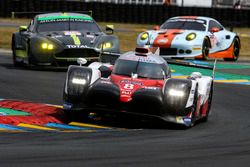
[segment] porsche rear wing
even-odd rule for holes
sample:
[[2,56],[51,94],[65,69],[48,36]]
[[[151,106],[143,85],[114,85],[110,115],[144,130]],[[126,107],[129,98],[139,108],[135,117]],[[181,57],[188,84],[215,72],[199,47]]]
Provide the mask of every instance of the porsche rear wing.
[[[11,18],[13,19],[17,17],[18,16],[23,17],[27,17],[29,15],[30,18],[31,16],[34,17],[34,15],[49,13],[53,13],[54,12],[50,11],[45,12],[47,11],[41,12],[26,12],[28,11],[24,12],[18,12],[12,11],[11,14]],[[93,15],[93,11],[91,10],[87,10],[89,11],[60,11],[63,12],[68,13],[66,12],[72,13],[70,12],[75,13],[87,14],[90,15],[92,17]]]

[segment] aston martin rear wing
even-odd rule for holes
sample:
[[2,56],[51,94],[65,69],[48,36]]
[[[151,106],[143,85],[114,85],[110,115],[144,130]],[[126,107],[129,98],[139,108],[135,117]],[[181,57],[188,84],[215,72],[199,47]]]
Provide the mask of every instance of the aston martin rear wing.
[[[11,18],[13,19],[17,17],[24,17],[28,18],[36,16],[35,15],[48,13],[52,13],[54,12],[45,11],[41,12],[43,11],[39,12],[27,12],[29,11],[22,12],[18,12],[12,11],[11,14]],[[62,11],[60,12],[65,12],[65,13],[69,12],[70,14],[70,12],[75,13],[87,14],[91,16],[92,18],[93,14],[93,11],[91,10],[87,10],[89,11]]]

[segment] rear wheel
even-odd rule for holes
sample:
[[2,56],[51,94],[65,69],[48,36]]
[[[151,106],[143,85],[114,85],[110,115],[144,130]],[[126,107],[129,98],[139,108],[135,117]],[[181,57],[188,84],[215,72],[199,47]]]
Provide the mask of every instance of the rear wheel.
[[231,58],[224,58],[225,61],[237,61],[239,56],[240,48],[240,42],[239,38],[235,38],[233,44],[233,52],[232,53],[233,57]]

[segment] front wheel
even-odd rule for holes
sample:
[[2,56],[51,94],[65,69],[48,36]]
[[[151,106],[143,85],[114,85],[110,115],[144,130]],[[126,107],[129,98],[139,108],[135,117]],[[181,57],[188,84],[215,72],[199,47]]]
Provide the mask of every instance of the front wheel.
[[22,62],[17,61],[16,52],[15,41],[13,36],[12,41],[12,46],[13,58],[12,56],[13,61],[13,65],[16,67],[18,67],[22,65]]
[[240,48],[240,42],[239,38],[235,38],[233,42],[233,49],[232,53],[233,57],[231,58],[224,58],[225,61],[237,61],[239,56]]
[[207,122],[208,120],[209,115],[212,103],[213,89],[213,85],[212,85],[209,95],[208,101],[208,105],[206,113],[206,116],[203,118],[202,119],[203,122]]
[[198,92],[198,86],[196,86],[194,97],[192,109],[191,113],[192,111],[191,122],[190,127],[193,127],[195,124],[196,118],[195,113],[196,115],[197,108],[199,104],[197,103],[199,103]]
[[209,52],[209,43],[208,38],[205,38],[202,45],[202,59],[204,60],[208,60]]

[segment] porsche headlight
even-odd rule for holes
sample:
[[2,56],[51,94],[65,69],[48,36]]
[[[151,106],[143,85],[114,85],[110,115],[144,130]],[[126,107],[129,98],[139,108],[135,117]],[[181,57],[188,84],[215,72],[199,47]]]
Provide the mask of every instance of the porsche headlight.
[[47,50],[53,50],[54,49],[54,45],[52,44],[46,43],[42,43],[41,46],[42,49]]
[[147,39],[148,38],[148,34],[149,33],[145,32],[141,35],[140,39],[143,40]]
[[108,42],[104,43],[101,45],[101,48],[106,49],[108,49],[112,47],[112,43]]
[[80,78],[73,78],[72,81],[73,84],[84,85],[87,83],[86,79]]
[[183,91],[172,89],[169,90],[169,95],[173,96],[182,97],[183,97],[185,93],[183,92],[185,91]]
[[191,33],[187,35],[186,38],[187,41],[190,41],[196,38],[196,34],[195,33]]

